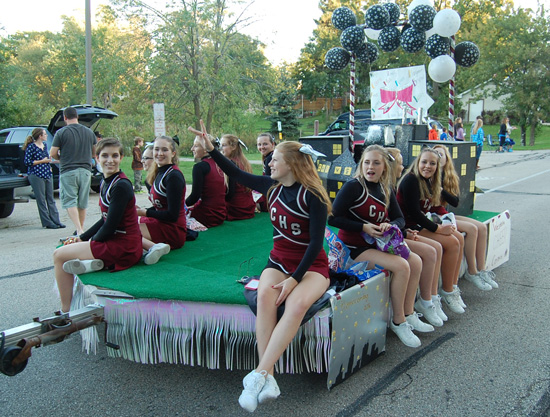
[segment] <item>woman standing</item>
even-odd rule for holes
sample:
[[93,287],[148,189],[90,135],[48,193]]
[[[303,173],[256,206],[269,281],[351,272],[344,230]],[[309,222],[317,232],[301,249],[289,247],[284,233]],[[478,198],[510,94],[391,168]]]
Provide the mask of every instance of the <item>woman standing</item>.
[[153,152],[154,163],[148,172],[146,180],[151,186],[149,198],[153,206],[147,209],[137,207],[137,213],[140,217],[140,228],[142,236],[143,249],[147,251],[144,258],[144,263],[148,265],[157,263],[161,256],[169,253],[170,249],[180,248],[184,245],[186,237],[185,190],[185,179],[178,167],[179,161],[176,144],[172,138],[165,136],[161,136],[154,139]]
[[389,324],[390,328],[407,347],[418,347],[422,344],[419,339],[411,330],[415,329],[422,332],[430,332],[434,330],[432,326],[421,321],[414,309],[414,304],[422,267],[421,259],[416,253],[410,253],[408,259],[379,250],[375,244],[368,244],[362,235],[362,231],[373,238],[381,237],[393,224],[401,229],[406,225],[404,219],[391,187],[392,174],[387,151],[379,145],[371,145],[364,150],[356,171],[355,178],[345,183],[338,193],[334,201],[333,212],[328,221],[330,225],[339,228],[338,236],[350,250],[350,257],[357,262],[367,262],[381,266],[392,273],[390,285],[390,294],[393,316]]
[[74,275],[100,270],[105,266],[112,271],[124,270],[139,262],[142,255],[141,233],[138,227],[134,193],[131,182],[120,170],[120,165],[123,155],[123,148],[119,141],[113,138],[104,138],[96,146],[96,161],[101,165],[104,178],[101,183],[99,204],[102,216],[92,227],[79,236],[69,238],[62,247],[56,249],[53,255],[54,261],[54,272],[60,295],[62,312],[69,312],[73,293]]
[[463,253],[464,239],[453,224],[437,224],[428,219],[425,214],[430,212],[432,208],[441,205],[441,192],[440,155],[434,150],[426,146],[421,151],[420,155],[413,161],[407,172],[399,184],[398,188],[397,199],[405,217],[406,226],[414,230],[418,230],[419,235],[435,240],[443,246],[443,252],[441,268],[442,284],[440,291],[441,298],[454,313],[464,313],[463,303],[457,284]]
[[457,141],[464,141],[464,131],[462,118],[458,117],[455,122],[455,127],[454,125],[455,133],[455,138],[453,138]]
[[[186,203],[190,211],[190,215],[205,226],[209,228],[217,226],[223,223],[227,216],[227,211],[225,199],[226,189],[223,171],[217,165],[210,156],[203,146],[200,138],[195,138],[191,149],[195,159],[199,161],[193,167],[192,175],[193,179],[193,185],[191,194],[186,199]],[[212,143],[212,139],[210,137],[206,139]]]
[[[244,388],[239,399],[240,406],[252,413],[258,404],[275,399],[281,394],[273,375],[274,366],[295,336],[306,313],[313,303],[325,293],[329,285],[328,260],[323,247],[326,218],[332,204],[319,178],[311,157],[312,149],[297,142],[283,142],[276,147],[270,164],[271,177],[253,175],[239,169],[229,160],[223,157],[207,140],[206,130],[201,119],[201,132],[190,127],[189,130],[202,138],[205,148],[226,174],[245,185],[266,195],[270,207],[274,245],[265,268],[262,273],[258,287],[256,329],[257,345],[259,356],[259,365],[242,380]],[[285,302],[285,310],[281,319],[277,322],[277,307]]]
[[54,199],[52,171],[50,165],[51,160],[49,154],[45,141],[47,140],[47,132],[42,128],[35,128],[27,138],[22,148],[25,151],[24,162],[28,169],[28,178],[34,193],[42,226],[49,229],[54,229],[65,228],[66,226],[60,222],[59,215]]
[[[232,178],[228,178],[228,191],[226,196],[227,216],[227,220],[242,220],[254,217],[256,206],[250,189],[240,184]],[[234,135],[227,134],[222,136],[221,141],[221,153],[227,158],[233,161],[238,168],[248,173],[252,173],[250,162],[245,157],[241,147],[241,141]]]

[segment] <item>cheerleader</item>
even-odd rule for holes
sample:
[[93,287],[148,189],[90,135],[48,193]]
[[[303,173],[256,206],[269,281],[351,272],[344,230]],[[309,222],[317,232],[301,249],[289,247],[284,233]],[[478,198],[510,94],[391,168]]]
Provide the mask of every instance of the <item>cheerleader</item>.
[[143,248],[146,252],[144,256],[144,263],[148,265],[157,263],[160,258],[172,249],[180,248],[184,245],[186,237],[185,190],[186,186],[184,177],[177,165],[179,161],[176,144],[171,137],[161,136],[154,140],[153,151],[154,164],[149,169],[146,180],[151,185],[149,200],[153,203],[153,207],[146,209],[137,207],[137,214],[141,217],[139,226],[141,231]]
[[[315,301],[323,295],[329,286],[328,259],[323,247],[326,218],[332,204],[319,178],[311,156],[316,151],[297,142],[283,142],[276,147],[270,164],[271,176],[256,176],[240,169],[213,148],[212,144],[206,140],[207,132],[201,120],[202,132],[189,128],[193,132],[203,138],[203,146],[227,175],[246,186],[265,194],[268,201],[273,227],[274,245],[259,282],[257,304],[256,333],[259,358],[259,365],[242,380],[244,388],[239,399],[240,406],[252,413],[259,404],[276,399],[281,393],[273,375],[274,366],[296,334],[307,311]],[[277,322],[277,307],[285,302],[285,310],[281,319]]]
[[398,185],[397,199],[405,217],[406,227],[417,230],[419,235],[435,240],[441,244],[443,251],[441,266],[442,286],[438,292],[446,305],[455,313],[464,313],[464,304],[457,285],[464,244],[463,236],[457,231],[455,226],[451,224],[437,224],[428,219],[425,214],[435,207],[440,205],[441,193],[440,155],[434,150],[426,146],[421,151],[420,155],[415,159]]
[[54,272],[59,290],[61,301],[61,312],[68,312],[71,305],[74,281],[74,275],[100,270],[105,267],[112,271],[117,271],[126,269],[137,263],[142,255],[141,233],[138,226],[135,205],[135,199],[132,184],[125,174],[120,171],[120,165],[123,155],[123,148],[119,141],[113,138],[104,138],[96,146],[96,158],[102,169],[104,178],[100,187],[100,198],[99,203],[102,216],[92,227],[79,236],[69,237],[63,246],[55,250],[53,255],[54,263]]
[[[227,216],[227,211],[225,199],[226,193],[226,189],[223,171],[216,164],[201,145],[200,138],[195,138],[191,149],[195,158],[198,162],[193,166],[192,177],[193,175],[193,185],[191,194],[186,199],[186,204],[190,209],[190,215],[205,226],[209,228],[217,226],[223,223]],[[211,138],[206,139],[211,141]]]
[[429,332],[435,330],[432,326],[421,321],[414,309],[414,304],[422,267],[421,259],[417,254],[410,252],[408,259],[378,250],[375,244],[368,244],[362,235],[362,231],[373,238],[381,237],[393,224],[401,229],[406,225],[404,219],[391,187],[392,174],[387,151],[379,145],[371,145],[364,150],[358,165],[354,178],[343,185],[334,200],[333,213],[329,218],[329,224],[339,228],[338,237],[349,247],[351,258],[358,262],[366,262],[379,265],[392,272],[390,287],[390,293],[393,316],[389,324],[390,328],[407,347],[420,347],[420,339],[411,331]]

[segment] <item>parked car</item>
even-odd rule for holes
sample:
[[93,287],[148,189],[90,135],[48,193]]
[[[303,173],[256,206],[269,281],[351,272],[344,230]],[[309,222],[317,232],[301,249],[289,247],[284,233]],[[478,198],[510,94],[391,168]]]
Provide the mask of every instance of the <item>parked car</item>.
[[[0,143],[18,144],[22,146],[26,138],[31,134],[33,129],[37,127],[45,128],[48,138],[46,142],[49,150],[51,149],[55,133],[65,125],[63,117],[64,108],[57,111],[47,127],[42,125],[12,127],[0,130]],[[86,105],[75,105],[74,107],[78,114],[78,119],[79,123],[94,130],[98,130],[99,123],[104,119],[111,120],[118,116],[115,112],[103,108]],[[95,158],[92,162],[92,176],[91,189],[97,192],[103,175],[96,169]],[[57,163],[51,163],[54,179],[54,188],[57,189],[59,184],[59,168]],[[21,151],[21,162],[25,154]]]

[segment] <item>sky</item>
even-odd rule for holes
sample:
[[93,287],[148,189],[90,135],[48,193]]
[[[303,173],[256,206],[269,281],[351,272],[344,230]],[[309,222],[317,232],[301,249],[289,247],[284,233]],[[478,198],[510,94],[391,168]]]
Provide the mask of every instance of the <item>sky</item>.
[[[302,47],[308,40],[316,26],[314,20],[320,17],[321,12],[318,6],[318,0],[257,0],[247,9],[247,14],[253,22],[241,31],[254,37],[266,44],[265,55],[272,63],[277,65],[283,62],[295,62],[298,58]],[[46,31],[59,32],[62,28],[62,15],[74,16],[84,21],[85,0],[21,0],[17,1],[1,0],[0,27],[0,35],[12,34],[18,31]],[[109,0],[91,0],[92,16],[96,7],[101,4],[109,4]],[[145,1],[151,4],[164,4],[159,0]]]
[[[247,15],[252,18],[253,23],[246,27],[242,31],[266,44],[265,54],[271,63],[278,65],[285,61],[289,63],[295,62],[299,57],[301,49],[308,40],[315,28],[314,19],[318,19],[321,14],[318,4],[318,0],[255,0],[248,9]],[[84,21],[85,0],[21,0],[17,1],[1,0],[2,4],[0,16],[0,34],[4,35],[22,31],[34,30],[39,31],[47,30],[58,33],[62,28],[61,15],[74,16]],[[525,7],[536,8],[537,0],[516,0],[515,3]],[[109,0],[91,0],[92,13],[99,4],[108,4]],[[161,0],[146,0],[148,4],[161,5],[165,3]],[[550,0],[539,0],[543,4],[550,9]]]

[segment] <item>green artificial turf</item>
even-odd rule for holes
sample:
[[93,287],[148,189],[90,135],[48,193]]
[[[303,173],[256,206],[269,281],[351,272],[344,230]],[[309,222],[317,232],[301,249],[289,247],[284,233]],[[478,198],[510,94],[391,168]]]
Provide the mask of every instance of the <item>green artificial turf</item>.
[[79,277],[83,283],[125,292],[137,298],[151,298],[165,300],[176,300],[230,304],[247,304],[243,295],[243,285],[235,281],[246,275],[259,275],[265,266],[272,246],[272,226],[267,213],[258,213],[253,219],[229,222],[200,233],[197,240],[186,243],[183,248],[172,251],[160,259],[158,264],[147,266],[141,262],[127,270],[112,273],[107,271],[85,274]]

